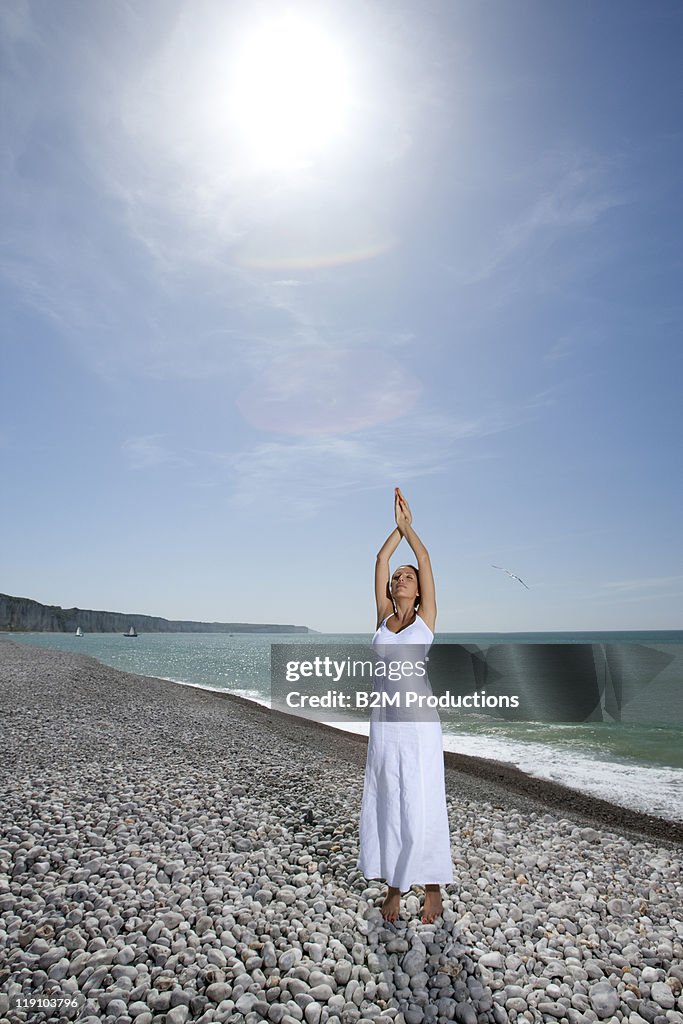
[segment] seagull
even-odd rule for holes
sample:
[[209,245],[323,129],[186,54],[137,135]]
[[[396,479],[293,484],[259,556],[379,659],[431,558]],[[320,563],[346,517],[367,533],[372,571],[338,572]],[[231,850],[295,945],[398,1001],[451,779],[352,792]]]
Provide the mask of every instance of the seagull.
[[512,578],[516,580],[522,584],[526,589],[530,589],[526,583],[518,576],[503,567],[492,565],[493,568],[500,569]]

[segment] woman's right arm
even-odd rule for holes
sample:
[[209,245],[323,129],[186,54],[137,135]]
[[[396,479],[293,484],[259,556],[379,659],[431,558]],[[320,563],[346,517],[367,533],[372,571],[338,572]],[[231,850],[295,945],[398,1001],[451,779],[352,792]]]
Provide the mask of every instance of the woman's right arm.
[[389,581],[389,560],[401,541],[401,535],[397,527],[388,537],[376,557],[375,574],[375,591],[377,614],[377,629],[386,616],[393,612],[393,604],[387,592]]

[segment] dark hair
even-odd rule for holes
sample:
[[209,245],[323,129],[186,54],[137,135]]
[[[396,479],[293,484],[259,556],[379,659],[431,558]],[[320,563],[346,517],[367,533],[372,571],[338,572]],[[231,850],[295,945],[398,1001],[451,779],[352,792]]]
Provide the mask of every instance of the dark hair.
[[[414,611],[418,610],[420,603],[420,582],[419,569],[415,566],[411,564],[405,564],[397,568],[403,567],[412,569],[415,573],[417,581],[418,593],[415,600]],[[396,607],[391,591],[391,580],[394,574],[391,574],[387,584],[387,595],[396,611]]]

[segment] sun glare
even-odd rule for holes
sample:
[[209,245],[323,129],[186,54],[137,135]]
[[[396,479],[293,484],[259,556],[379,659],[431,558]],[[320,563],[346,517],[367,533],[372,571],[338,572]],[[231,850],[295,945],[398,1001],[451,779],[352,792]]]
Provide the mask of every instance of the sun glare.
[[275,20],[271,20],[249,30],[240,45],[232,68],[229,103],[242,143],[251,159],[262,165],[276,166],[305,164],[344,129],[350,98],[348,72],[344,55],[329,33],[304,18],[290,14]]

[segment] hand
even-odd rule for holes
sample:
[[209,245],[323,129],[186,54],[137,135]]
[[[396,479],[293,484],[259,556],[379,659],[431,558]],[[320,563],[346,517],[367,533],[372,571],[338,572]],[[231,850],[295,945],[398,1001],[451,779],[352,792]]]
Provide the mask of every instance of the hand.
[[407,528],[412,524],[412,514],[406,500],[402,494],[399,488],[395,488],[395,517],[397,526],[400,532],[404,533]]

